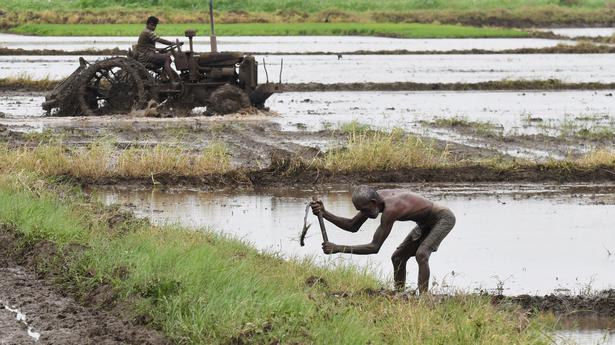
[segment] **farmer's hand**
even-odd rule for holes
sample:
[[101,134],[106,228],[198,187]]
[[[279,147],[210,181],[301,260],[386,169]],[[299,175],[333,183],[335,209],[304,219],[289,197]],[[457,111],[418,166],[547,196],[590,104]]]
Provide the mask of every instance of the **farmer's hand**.
[[319,215],[321,212],[324,213],[325,209],[322,201],[320,200],[316,200],[318,201],[314,201],[310,202],[310,205],[312,209],[314,215]]
[[338,253],[337,247],[338,246],[333,243],[329,242],[323,242],[322,245],[323,252],[326,254],[333,254]]

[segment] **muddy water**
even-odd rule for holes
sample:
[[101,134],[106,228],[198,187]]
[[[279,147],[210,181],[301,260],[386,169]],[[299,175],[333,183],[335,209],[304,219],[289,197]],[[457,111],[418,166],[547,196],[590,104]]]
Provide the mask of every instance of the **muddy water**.
[[555,332],[554,336],[555,344],[568,345],[568,344],[587,345],[615,345],[615,320],[610,318],[592,317],[585,317],[577,318],[571,317],[560,319],[559,323],[562,330]]
[[[483,289],[492,290],[500,286],[506,294],[561,292],[574,293],[587,288],[598,289],[614,287],[615,251],[615,234],[612,230],[612,221],[615,211],[614,185],[587,186],[579,185],[556,186],[534,185],[409,185],[408,187],[450,207],[457,214],[457,225],[442,245],[440,251],[432,256],[433,279],[441,290],[461,289],[467,291]],[[287,257],[314,257],[321,264],[349,264],[368,267],[387,282],[391,277],[390,254],[409,232],[413,223],[397,223],[379,254],[370,256],[344,255],[324,256],[320,250],[320,240],[315,217],[310,216],[309,220],[313,225],[305,247],[299,247],[298,236],[301,229],[306,202],[312,194],[322,195],[328,211],[351,217],[355,212],[346,188],[332,188],[320,193],[298,190],[271,190],[241,193],[184,191],[170,192],[151,190],[140,191],[111,189],[103,189],[95,191],[106,204],[119,203],[134,211],[138,216],[147,217],[157,223],[176,223],[197,228],[209,227],[252,243],[259,249],[280,253]],[[377,225],[377,221],[371,220],[364,225],[364,230],[352,235],[328,224],[330,241],[340,244],[360,244],[369,242]],[[409,267],[409,285],[416,286],[416,266],[413,262]]]
[[554,34],[572,38],[579,37],[605,37],[612,36],[615,32],[615,28],[607,27],[601,28],[556,28],[538,29],[538,31],[553,32]]
[[[454,92],[305,92],[274,94],[267,102],[271,110],[279,115],[269,119],[279,123],[284,130],[319,130],[355,120],[381,128],[401,127],[410,130],[417,129],[421,121],[432,121],[437,118],[459,117],[473,121],[490,122],[502,128],[505,132],[530,133],[548,133],[548,126],[557,126],[562,123],[575,121],[580,124],[585,123],[589,126],[615,126],[615,105],[611,95],[615,94],[615,90],[599,91],[569,91],[547,92],[536,91]],[[6,113],[7,119],[0,119],[0,123],[12,126],[38,121],[36,119],[20,120],[24,118],[44,115],[39,105],[45,100],[41,93],[11,93],[0,95],[0,112]],[[46,121],[45,126],[53,126],[54,121]]]
[[615,345],[615,331],[595,329],[585,330],[574,330],[557,331],[554,335],[554,343],[557,345]]
[[[385,50],[433,51],[465,50],[469,49],[500,50],[527,48],[542,48],[555,46],[564,41],[541,39],[401,39],[377,37],[333,36],[282,36],[219,37],[217,38],[219,50],[226,51],[289,53],[322,52],[378,51]],[[91,49],[110,49],[115,48],[126,49],[136,43],[136,37],[48,37],[26,36],[7,34],[0,34],[0,46],[11,48],[34,49],[52,49],[69,51]],[[197,36],[194,41],[194,50],[200,52],[210,52],[209,38]],[[172,40],[186,41],[186,37],[171,37]]]
[[[262,62],[265,58],[270,81],[278,81],[280,68],[283,61],[282,81],[286,83],[320,82],[325,83],[381,82],[402,82],[407,81],[429,83],[437,82],[448,83],[467,83],[509,79],[514,80],[533,80],[558,79],[567,82],[615,82],[615,54],[597,54],[587,55],[573,54],[561,55],[555,54],[549,55],[533,54],[525,55],[510,55],[345,55],[340,59],[335,55],[285,55],[255,56],[259,62],[259,80],[264,83],[266,75]],[[78,67],[78,56],[0,56],[0,78],[27,75],[35,79],[45,78],[58,79],[68,76]],[[88,60],[95,61],[94,56]]]
[[273,95],[268,101],[269,108],[283,115],[276,120],[288,130],[297,129],[296,123],[304,123],[308,129],[318,130],[328,126],[355,120],[383,128],[401,127],[412,130],[420,121],[431,121],[436,118],[462,117],[472,121],[491,122],[501,127],[506,131],[515,131],[521,133],[532,133],[539,132],[549,124],[555,125],[563,121],[574,121],[581,117],[592,125],[612,125],[615,120],[615,104],[612,97],[614,91],[583,91],[535,92],[522,91],[476,92],[331,92],[285,93]]
[[28,336],[34,340],[34,342],[38,341],[41,335],[41,334],[33,329],[28,323],[26,315],[19,310],[15,308],[12,308],[7,305],[3,305],[1,302],[0,304],[3,308],[1,309],[4,309],[15,315],[15,319],[16,321],[21,323],[26,328],[26,332]]

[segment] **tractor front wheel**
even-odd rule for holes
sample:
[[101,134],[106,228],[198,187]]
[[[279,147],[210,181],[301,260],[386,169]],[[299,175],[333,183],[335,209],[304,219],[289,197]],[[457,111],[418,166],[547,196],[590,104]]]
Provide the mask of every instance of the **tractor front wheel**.
[[236,86],[228,84],[219,87],[212,92],[209,98],[208,111],[221,115],[238,112],[240,110],[251,106],[250,98],[245,91]]

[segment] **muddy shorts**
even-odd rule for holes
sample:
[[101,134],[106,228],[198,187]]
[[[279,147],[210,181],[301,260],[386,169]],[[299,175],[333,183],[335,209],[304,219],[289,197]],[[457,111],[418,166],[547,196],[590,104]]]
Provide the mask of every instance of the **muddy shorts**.
[[417,225],[406,238],[398,248],[402,250],[407,250],[412,257],[414,255],[420,246],[426,246],[433,252],[437,251],[442,241],[448,234],[454,226],[456,222],[456,219],[453,213],[448,209],[444,208],[436,212],[432,221],[427,224]]
[[139,58],[138,60],[143,63],[148,63],[157,67],[163,67],[165,63],[167,56],[166,54],[155,53],[153,52],[149,52],[147,53],[139,53]]

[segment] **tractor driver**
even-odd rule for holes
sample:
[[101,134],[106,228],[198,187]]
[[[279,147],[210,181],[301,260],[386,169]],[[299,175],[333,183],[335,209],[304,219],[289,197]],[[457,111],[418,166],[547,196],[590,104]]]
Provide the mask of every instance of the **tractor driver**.
[[[157,41],[168,46],[175,44],[158,36],[155,32],[159,19],[151,15],[146,22],[146,27],[139,36],[136,48],[138,60],[142,63],[147,64],[151,64],[157,68],[164,67],[164,72],[166,79],[175,82],[179,81],[179,75],[171,68],[171,53],[162,53],[157,50],[155,46]],[[181,41],[179,45],[183,44]]]
[[399,290],[405,289],[406,269],[406,264],[410,257],[415,257],[418,264],[418,288],[421,293],[427,292],[430,274],[429,261],[430,255],[437,250],[440,244],[454,226],[456,221],[453,213],[446,207],[431,201],[411,192],[402,190],[377,190],[364,185],[356,188],[352,194],[352,202],[359,213],[350,219],[337,216],[325,210],[322,201],[310,202],[313,213],[317,215],[321,212],[325,219],[342,229],[351,232],[357,232],[368,218],[376,219],[381,212],[380,225],[375,232],[371,243],[360,245],[340,245],[325,241],[321,246],[325,254],[346,253],[361,255],[378,253],[385,240],[391,232],[393,224],[397,221],[414,221],[417,225],[403,241],[392,255],[395,287]]

